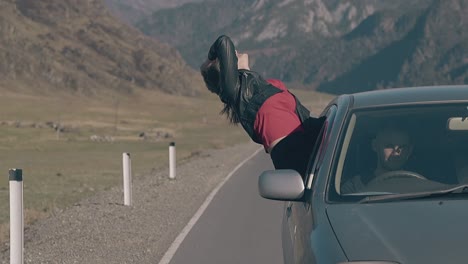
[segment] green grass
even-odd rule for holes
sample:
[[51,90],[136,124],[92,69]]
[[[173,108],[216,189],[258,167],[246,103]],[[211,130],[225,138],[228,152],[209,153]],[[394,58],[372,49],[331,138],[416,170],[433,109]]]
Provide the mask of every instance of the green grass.
[[[0,176],[0,204],[0,224],[5,225],[9,219],[9,204],[8,169],[13,168],[23,168],[24,190],[24,204],[29,222],[42,217],[55,208],[64,208],[93,193],[121,185],[122,177],[122,152],[131,152],[133,176],[137,177],[154,169],[163,168],[168,165],[168,144],[172,141],[176,142],[177,156],[179,161],[197,151],[210,148],[223,148],[250,140],[240,126],[229,125],[225,117],[219,115],[221,104],[215,95],[204,93],[199,97],[195,98],[172,96],[156,92],[140,91],[131,96],[115,95],[92,98],[67,95],[24,95],[0,90],[0,135]],[[294,91],[304,104],[322,108],[318,103],[325,105],[332,97],[311,92]],[[153,141],[146,141],[139,137],[140,132],[167,131],[174,137]],[[47,122],[61,123],[68,131],[59,134],[53,129],[44,125]],[[114,142],[94,142],[90,140],[91,135],[110,136],[114,137]],[[14,122],[21,125],[17,127]]]

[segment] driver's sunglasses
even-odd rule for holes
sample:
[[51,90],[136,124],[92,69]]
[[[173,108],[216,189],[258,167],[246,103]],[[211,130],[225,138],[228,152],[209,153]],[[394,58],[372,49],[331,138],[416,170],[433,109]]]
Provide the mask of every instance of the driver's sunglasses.
[[392,150],[397,152],[400,153],[400,152],[405,150],[410,146],[405,144],[404,145],[392,144],[388,144],[383,147],[386,149],[392,149]]

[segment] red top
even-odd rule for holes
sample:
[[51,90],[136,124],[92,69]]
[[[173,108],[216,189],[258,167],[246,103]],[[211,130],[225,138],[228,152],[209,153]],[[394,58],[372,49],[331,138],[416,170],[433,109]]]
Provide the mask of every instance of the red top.
[[272,96],[265,101],[258,111],[255,120],[254,127],[254,131],[263,144],[265,150],[268,150],[273,142],[277,139],[284,137],[296,131],[303,131],[300,120],[296,112],[296,102],[294,96],[286,90],[287,89],[282,81],[275,79],[268,79],[267,82],[284,91]]

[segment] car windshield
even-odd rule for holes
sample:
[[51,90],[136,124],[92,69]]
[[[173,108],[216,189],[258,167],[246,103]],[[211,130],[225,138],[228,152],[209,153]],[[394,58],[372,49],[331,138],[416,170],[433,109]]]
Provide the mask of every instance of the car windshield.
[[342,200],[357,200],[357,197],[434,191],[447,189],[459,185],[468,184],[468,109],[466,104],[421,105],[415,106],[400,106],[357,110],[351,113],[341,134],[341,142],[335,157],[333,178],[330,182],[335,198]]

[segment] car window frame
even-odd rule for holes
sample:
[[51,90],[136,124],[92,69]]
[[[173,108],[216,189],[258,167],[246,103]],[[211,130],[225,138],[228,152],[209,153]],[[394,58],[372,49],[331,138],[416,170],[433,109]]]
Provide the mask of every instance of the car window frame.
[[314,145],[314,149],[309,159],[305,182],[305,189],[310,191],[313,187],[315,182],[316,177],[315,176],[318,172],[323,162],[326,150],[330,140],[331,131],[334,125],[334,121],[337,113],[338,108],[336,104],[331,105],[323,111],[324,115],[326,118],[322,127],[319,135]]

